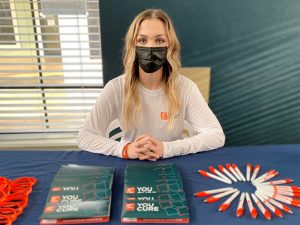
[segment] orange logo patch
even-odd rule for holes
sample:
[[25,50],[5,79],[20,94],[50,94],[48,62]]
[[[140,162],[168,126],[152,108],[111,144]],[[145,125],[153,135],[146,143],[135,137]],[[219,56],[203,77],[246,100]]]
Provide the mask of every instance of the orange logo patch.
[[168,112],[161,112],[161,120],[168,120]]

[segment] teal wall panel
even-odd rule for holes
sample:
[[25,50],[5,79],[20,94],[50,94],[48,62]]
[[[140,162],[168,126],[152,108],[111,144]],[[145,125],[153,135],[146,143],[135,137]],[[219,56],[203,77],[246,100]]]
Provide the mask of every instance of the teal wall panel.
[[129,25],[136,14],[147,8],[162,8],[171,16],[182,45],[182,63],[184,67],[195,66],[210,66],[212,70],[210,101],[210,106],[219,119],[223,127],[227,138],[226,145],[246,145],[292,143],[300,143],[300,11],[300,0],[294,0],[202,0],[112,0],[100,0],[100,7],[102,42],[103,66],[105,82],[122,73],[122,64],[121,60],[123,41],[124,36]]

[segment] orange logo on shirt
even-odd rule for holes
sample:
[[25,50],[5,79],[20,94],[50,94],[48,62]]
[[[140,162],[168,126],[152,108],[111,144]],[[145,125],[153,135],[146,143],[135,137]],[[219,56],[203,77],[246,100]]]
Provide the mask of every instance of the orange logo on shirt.
[[161,120],[168,120],[168,112],[161,112]]

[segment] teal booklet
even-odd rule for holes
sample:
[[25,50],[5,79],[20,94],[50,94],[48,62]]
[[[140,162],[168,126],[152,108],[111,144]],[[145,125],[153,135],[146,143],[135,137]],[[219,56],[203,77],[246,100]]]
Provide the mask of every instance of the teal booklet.
[[40,217],[40,224],[44,225],[59,224],[74,224],[95,223],[108,222],[110,217],[111,197],[114,172],[114,169],[109,167],[86,166],[80,165],[75,165],[71,164],[62,166],[53,179],[44,209],[42,214]]
[[121,222],[126,223],[189,223],[190,220],[188,207],[180,173],[175,164],[153,165],[139,165],[128,165],[125,171],[124,186],[124,191],[122,211]]

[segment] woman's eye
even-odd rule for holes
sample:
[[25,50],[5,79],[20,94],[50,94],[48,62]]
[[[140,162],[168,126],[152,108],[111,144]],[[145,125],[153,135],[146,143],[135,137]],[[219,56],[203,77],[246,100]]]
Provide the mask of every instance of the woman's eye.
[[166,41],[163,39],[157,39],[156,42],[159,43],[164,43]]
[[143,44],[147,43],[146,42],[146,40],[144,39],[140,39],[139,38],[138,43]]

